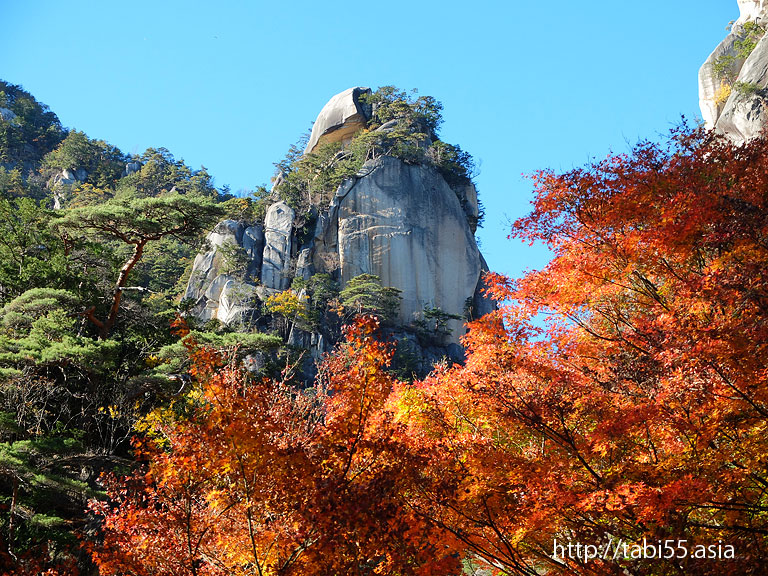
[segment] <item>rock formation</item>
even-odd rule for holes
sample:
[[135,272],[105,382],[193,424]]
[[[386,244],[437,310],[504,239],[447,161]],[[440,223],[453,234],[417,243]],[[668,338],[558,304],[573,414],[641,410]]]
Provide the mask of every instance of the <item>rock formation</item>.
[[136,173],[140,171],[142,166],[140,162],[134,160],[125,164],[125,168],[122,176],[127,176]]
[[768,4],[765,0],[736,0],[740,11],[740,17],[734,24],[741,25],[748,21],[753,21],[763,15]]
[[48,182],[47,186],[53,193],[53,210],[60,210],[68,196],[72,186],[85,181],[88,177],[88,172],[83,168],[77,168],[76,170],[64,169],[53,175]]
[[738,0],[740,16],[734,23],[730,32],[711,54],[699,70],[699,95],[701,112],[706,125],[726,135],[736,143],[741,143],[762,133],[768,117],[766,88],[768,84],[768,43],[765,33],[768,22],[768,3],[763,0]]
[[[224,220],[208,236],[206,249],[197,256],[185,295],[191,302],[191,313],[201,321],[216,319],[226,324],[239,323],[243,326],[257,318],[258,303],[272,294],[289,289],[297,276],[306,281],[316,274],[326,274],[343,289],[348,281],[364,273],[379,276],[382,285],[397,288],[402,298],[393,333],[399,340],[407,341],[426,368],[442,356],[461,358],[460,340],[468,314],[474,318],[495,308],[482,294],[482,272],[488,269],[473,237],[480,212],[475,187],[468,179],[451,187],[435,165],[429,162],[411,163],[386,155],[366,160],[356,174],[343,180],[328,205],[312,205],[308,213],[300,215],[277,195],[286,175],[281,173],[272,190],[274,200],[267,210],[263,226]],[[324,142],[340,142],[342,146],[363,129],[371,117],[371,109],[359,97],[371,91],[360,87],[347,90],[333,97],[319,114],[304,155],[309,154]],[[416,344],[415,329],[427,310],[438,309],[448,315],[443,340],[423,345]],[[315,334],[292,328],[288,339],[291,345],[310,348],[313,358],[333,344],[333,339],[321,326]],[[238,269],[232,268],[232,253],[240,254]],[[377,130],[392,130],[397,122],[387,122]]]
[[285,290],[290,286],[292,277],[291,268],[291,261],[293,244],[293,227],[295,216],[295,211],[284,202],[280,201],[270,206],[267,212],[265,220],[264,245],[263,257],[261,269],[261,280],[263,285],[269,288],[277,290]]
[[360,101],[360,94],[371,94],[371,89],[362,87],[354,87],[346,90],[336,95],[324,106],[313,125],[310,137],[304,153],[308,154],[315,150],[318,144],[325,142],[344,142],[349,140],[358,132],[365,127],[366,122],[371,116],[371,108]]
[[11,122],[16,119],[16,114],[12,110],[5,108],[0,107],[0,120],[7,122]]
[[[223,220],[206,237],[207,250],[197,255],[184,297],[191,302],[191,313],[201,321],[205,322],[214,319],[226,324],[246,324],[257,300],[258,289],[254,281],[259,276],[255,273],[261,269],[262,253],[260,249],[264,244],[264,235],[259,225],[247,227],[243,223],[230,220]],[[238,252],[245,255],[248,260],[244,263],[237,258]]]

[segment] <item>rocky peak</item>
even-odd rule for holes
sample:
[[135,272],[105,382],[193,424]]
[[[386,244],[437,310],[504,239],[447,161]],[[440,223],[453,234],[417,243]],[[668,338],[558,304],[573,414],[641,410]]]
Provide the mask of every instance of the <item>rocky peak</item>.
[[734,26],[740,26],[749,21],[754,21],[764,16],[765,13],[768,8],[768,2],[765,0],[736,0],[740,11],[740,17],[734,24]]
[[[393,320],[396,339],[409,341],[410,350],[427,364],[444,356],[460,359],[462,353],[459,344],[466,320],[493,310],[493,304],[482,295],[482,273],[488,270],[475,242],[474,232],[480,212],[476,190],[466,172],[448,173],[432,152],[452,159],[457,164],[468,161],[459,148],[439,142],[440,150],[429,150],[436,138],[433,132],[425,134],[396,118],[383,123],[369,134],[385,133],[389,147],[401,137],[411,145],[405,158],[389,155],[381,145],[326,190],[301,189],[302,195],[285,194],[284,186],[291,186],[291,165],[275,179],[272,204],[267,208],[263,224],[223,221],[208,235],[207,248],[196,258],[185,296],[192,301],[191,314],[203,322],[213,319],[247,328],[249,320],[263,326],[269,323],[263,304],[279,293],[294,289],[303,303],[310,298],[302,286],[310,286],[318,278],[326,279],[343,291],[354,278],[373,276],[400,295],[400,306]],[[302,160],[328,166],[352,157],[352,152],[343,149],[319,163],[311,156],[321,143],[348,143],[371,121],[372,109],[359,98],[371,90],[357,87],[336,95],[321,109]],[[292,327],[288,344],[308,348],[314,359],[333,345],[339,334],[321,323],[306,331]],[[431,333],[427,320],[435,324]],[[232,262],[239,262],[239,269],[233,268]],[[315,175],[306,177],[313,184]]]

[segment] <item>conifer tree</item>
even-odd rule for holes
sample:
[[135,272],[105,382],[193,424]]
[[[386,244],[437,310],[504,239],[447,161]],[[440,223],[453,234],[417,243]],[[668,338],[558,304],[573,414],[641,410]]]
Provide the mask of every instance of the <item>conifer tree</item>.
[[169,237],[185,240],[193,239],[212,224],[220,214],[220,210],[210,198],[194,195],[184,195],[176,193],[168,193],[155,197],[141,197],[134,193],[123,193],[101,204],[79,207],[69,211],[53,223],[59,231],[79,231],[92,237],[115,239],[132,247],[132,252],[125,261],[115,282],[111,300],[107,313],[101,318],[97,318],[95,305],[86,310],[85,316],[99,329],[100,338],[107,338],[115,325],[123,293],[127,288],[128,276],[142,257],[147,244]]

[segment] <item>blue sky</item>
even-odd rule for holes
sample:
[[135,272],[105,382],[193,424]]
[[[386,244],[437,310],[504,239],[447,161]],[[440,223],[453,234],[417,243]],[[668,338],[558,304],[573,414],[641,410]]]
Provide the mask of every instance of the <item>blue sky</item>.
[[193,167],[206,166],[219,186],[229,184],[234,191],[269,183],[276,163],[306,130],[330,96],[349,87],[393,85],[435,97],[445,105],[442,138],[473,154],[481,170],[476,182],[486,209],[485,227],[478,233],[490,268],[513,275],[546,262],[545,252],[507,239],[508,221],[526,213],[532,196],[531,183],[520,176],[544,167],[564,172],[612,152],[624,152],[640,138],[657,139],[684,116],[698,118],[697,77],[698,67],[726,34],[725,26],[739,15],[736,0],[551,1],[547,2],[494,1],[274,2],[221,0],[217,2],[158,0],[152,2],[0,0],[0,78],[26,88],[59,115],[63,125],[111,142],[127,153],[139,153],[148,147],[164,147]]

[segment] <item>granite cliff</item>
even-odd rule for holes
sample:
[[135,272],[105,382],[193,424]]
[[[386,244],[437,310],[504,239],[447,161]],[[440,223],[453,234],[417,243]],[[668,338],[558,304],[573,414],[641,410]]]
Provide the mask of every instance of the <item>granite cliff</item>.
[[[482,272],[488,269],[473,236],[481,213],[474,184],[468,176],[454,177],[435,158],[447,148],[420,119],[410,121],[398,116],[375,123],[376,103],[371,104],[371,90],[357,86],[333,96],[319,114],[301,157],[306,161],[322,156],[324,149],[330,165],[349,159],[361,138],[375,139],[356,170],[342,178],[332,194],[315,196],[310,189],[306,192],[309,200],[301,206],[284,198],[290,176],[281,170],[276,176],[263,222],[222,221],[208,234],[206,249],[197,255],[185,296],[191,303],[190,314],[202,322],[214,320],[245,331],[263,321],[263,303],[272,295],[291,289],[304,301],[312,296],[300,287],[318,274],[327,275],[342,292],[351,280],[362,275],[376,275],[383,286],[397,289],[402,300],[388,330],[401,342],[405,341],[422,372],[443,356],[458,360],[463,356],[459,343],[466,320],[487,313],[494,305],[483,297]],[[328,350],[338,335],[322,323],[311,329],[292,328],[288,343],[311,349],[313,358]],[[429,329],[436,310],[440,318],[433,329]],[[236,266],[231,263],[233,251],[241,255]],[[408,148],[396,148],[393,143],[408,142]]]

